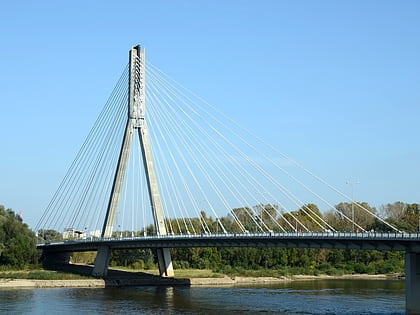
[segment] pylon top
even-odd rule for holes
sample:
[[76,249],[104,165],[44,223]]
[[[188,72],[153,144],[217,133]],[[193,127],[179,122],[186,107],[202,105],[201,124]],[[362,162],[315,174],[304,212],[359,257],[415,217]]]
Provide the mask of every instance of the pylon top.
[[145,51],[141,49],[140,44],[131,49],[129,54],[130,70],[129,100],[129,119],[132,120],[134,128],[140,128],[144,126],[145,104]]

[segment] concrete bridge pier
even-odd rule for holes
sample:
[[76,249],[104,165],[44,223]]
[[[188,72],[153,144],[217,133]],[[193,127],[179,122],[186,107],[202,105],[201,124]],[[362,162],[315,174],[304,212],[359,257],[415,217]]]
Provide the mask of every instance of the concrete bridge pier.
[[420,253],[406,252],[405,257],[405,278],[406,288],[405,286],[406,294],[406,313],[410,315],[414,315],[415,314],[420,315]]
[[[111,249],[107,246],[99,246],[92,275],[96,277],[104,277],[107,275],[111,252]],[[168,248],[158,248],[157,251],[158,264],[159,268],[160,276],[165,277],[174,277],[174,272],[170,252]]]
[[93,276],[98,277],[103,277],[107,275],[110,258],[111,253],[111,249],[107,246],[100,246],[98,249],[94,267],[92,274]]
[[174,277],[174,272],[171,258],[170,253],[168,248],[158,248],[157,251],[158,264],[159,268],[160,276],[165,277]]

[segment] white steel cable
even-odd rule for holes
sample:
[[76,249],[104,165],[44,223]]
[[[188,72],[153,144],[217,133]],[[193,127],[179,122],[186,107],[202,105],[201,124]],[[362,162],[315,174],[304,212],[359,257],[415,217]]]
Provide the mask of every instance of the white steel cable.
[[[172,111],[172,114],[165,115],[165,120],[169,121],[168,125],[172,126],[174,129],[168,133],[177,135],[177,139],[180,139],[181,142],[183,142],[184,146],[187,150],[189,155],[193,157],[196,165],[200,168],[202,172],[215,191],[219,191],[218,190],[215,184],[212,180],[208,173],[203,167],[202,163],[200,162],[200,158],[197,157],[194,151],[191,147],[185,140],[188,139],[188,132],[184,132],[187,137],[185,137],[179,132],[184,128],[175,128],[179,126],[177,126],[176,122],[180,123],[184,122],[182,120],[176,112]],[[214,166],[207,161],[206,165],[210,166],[214,172],[215,176],[220,177],[218,170],[214,169]],[[207,160],[206,156],[202,154],[201,149],[205,149],[200,144],[200,148],[195,147],[196,151],[201,155],[201,157]],[[193,133],[188,127],[188,125],[183,125],[187,131],[190,130],[191,132],[191,139],[194,135]],[[165,108],[170,108],[170,104],[167,102]],[[172,118],[178,117],[176,121]],[[216,213],[217,219],[219,218]],[[197,144],[197,142],[194,143]],[[227,188],[230,189],[232,188]]]
[[[306,189],[307,189],[312,193],[313,193],[315,192],[305,185],[303,185]],[[319,193],[318,195],[317,193],[316,196],[325,202],[326,200],[324,198],[320,197]],[[329,206],[332,206],[330,207],[334,208],[334,206],[327,202]],[[299,183],[302,185],[302,181],[296,181]],[[246,144],[249,145],[249,143],[245,141]],[[270,160],[269,158],[268,160],[272,162],[271,158]],[[218,119],[214,117],[212,117],[215,119]],[[293,178],[296,180],[296,179],[294,176]],[[285,170],[281,168],[283,171]],[[337,209],[334,210],[338,211]],[[349,219],[348,217],[345,218]],[[244,141],[243,138],[242,140]],[[316,222],[318,222],[317,220]]]
[[195,121],[191,119],[192,123],[193,122]]
[[[164,72],[152,64],[149,63],[149,67],[160,73],[169,80],[173,82],[178,86],[189,93],[223,117],[255,139],[283,157],[284,158],[314,178],[318,181],[349,201],[353,202],[352,198],[347,195],[333,186],[317,175],[301,165],[301,164],[291,158],[261,138],[255,135],[247,129],[239,124],[219,110],[215,107],[210,104],[190,90],[172,78]],[[361,204],[357,203],[358,206],[370,215],[374,216],[377,219],[389,227],[393,230],[398,232],[399,230],[374,213],[370,211]],[[333,210],[339,213],[341,212],[338,209]],[[349,218],[347,218],[351,222],[353,221]]]

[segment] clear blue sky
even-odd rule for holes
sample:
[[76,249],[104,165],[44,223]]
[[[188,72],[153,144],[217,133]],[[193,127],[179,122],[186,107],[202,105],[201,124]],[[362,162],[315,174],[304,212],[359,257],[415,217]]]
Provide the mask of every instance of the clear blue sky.
[[230,116],[337,187],[350,194],[346,181],[361,181],[356,187],[356,199],[366,201],[375,206],[394,201],[420,202],[420,142],[419,138],[420,94],[420,1],[138,1],[76,1],[3,1],[0,6],[0,118],[0,175],[0,203],[18,212],[22,210],[24,219],[33,228],[44,210],[104,104],[126,63],[130,47],[139,43],[147,49],[147,59]]

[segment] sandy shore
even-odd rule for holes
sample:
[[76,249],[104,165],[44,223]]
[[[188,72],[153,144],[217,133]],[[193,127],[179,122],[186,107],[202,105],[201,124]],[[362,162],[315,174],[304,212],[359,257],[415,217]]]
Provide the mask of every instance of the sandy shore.
[[95,279],[67,280],[43,280],[21,279],[0,279],[0,289],[39,288],[95,288],[116,287],[129,286],[152,285],[170,285],[205,286],[221,286],[244,285],[290,282],[291,281],[319,280],[336,279],[350,279],[382,280],[397,279],[399,277],[392,275],[372,275],[359,274],[355,275],[331,276],[325,275],[313,276],[299,275],[284,277],[230,277],[226,276],[222,278],[200,278],[178,279],[162,279],[160,280],[147,278],[111,280]]

